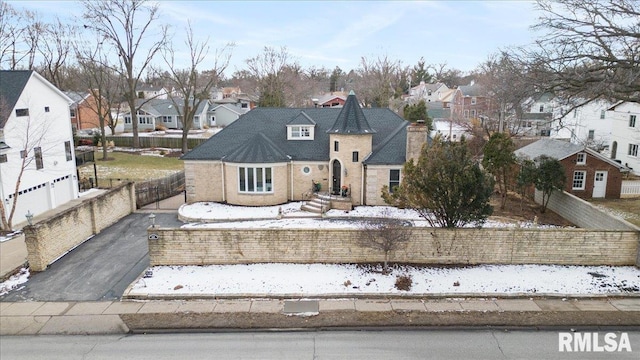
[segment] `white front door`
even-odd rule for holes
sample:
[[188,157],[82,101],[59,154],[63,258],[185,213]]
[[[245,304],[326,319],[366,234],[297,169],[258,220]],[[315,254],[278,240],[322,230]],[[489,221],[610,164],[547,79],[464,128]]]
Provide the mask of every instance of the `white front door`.
[[608,175],[607,171],[597,171],[595,172],[593,192],[592,197],[595,198],[604,198],[606,194],[607,176]]

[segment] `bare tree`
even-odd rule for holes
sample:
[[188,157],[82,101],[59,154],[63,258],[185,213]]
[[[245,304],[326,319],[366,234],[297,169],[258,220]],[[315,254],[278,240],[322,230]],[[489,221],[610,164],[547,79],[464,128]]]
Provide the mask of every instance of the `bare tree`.
[[399,97],[402,93],[402,83],[403,79],[408,81],[409,67],[403,67],[401,60],[392,60],[386,55],[371,59],[362,57],[359,68],[356,73],[358,77],[356,81],[355,88],[360,100],[363,101],[365,106],[382,107],[388,107],[392,98]]
[[212,87],[217,85],[220,76],[226,69],[231,59],[233,44],[228,44],[221,49],[216,50],[213,67],[209,70],[207,74],[199,72],[198,67],[202,65],[209,51],[208,40],[201,42],[196,41],[193,36],[193,31],[190,24],[187,29],[186,45],[189,50],[189,57],[190,63],[188,68],[182,69],[178,68],[175,61],[175,50],[170,46],[162,55],[169,69],[165,78],[180,95],[181,99],[171,98],[178,113],[182,118],[182,153],[185,154],[188,150],[188,134],[194,122],[194,117],[202,103],[208,101]]
[[73,51],[73,45],[77,31],[77,26],[65,24],[57,17],[53,24],[45,24],[42,35],[42,39],[38,44],[38,52],[43,56],[42,69],[42,75],[55,86],[63,90],[64,65],[67,63],[67,59]]
[[248,72],[253,78],[257,80],[259,98],[258,105],[264,107],[284,107],[287,103],[285,96],[285,88],[287,84],[285,77],[285,71],[288,67],[295,66],[295,68],[299,68],[296,63],[291,63],[291,59],[286,47],[282,47],[278,50],[272,47],[265,46],[262,53],[245,61],[248,68]]
[[36,13],[31,11],[18,11],[5,2],[0,0],[0,64],[6,64],[6,68],[13,70],[17,70],[23,68],[32,69],[34,65],[36,50],[41,39],[41,35],[45,26]]
[[138,132],[137,112],[142,105],[136,103],[136,88],[144,72],[160,49],[165,46],[167,39],[167,28],[163,25],[155,35],[152,26],[159,16],[157,3],[149,6],[145,0],[105,0],[99,1],[83,0],[84,12],[84,18],[88,23],[83,26],[95,31],[108,43],[113,47],[119,59],[119,66],[115,69],[124,77],[126,85],[125,92],[125,97],[130,109],[133,135],[133,148],[140,147]]
[[390,259],[390,254],[394,251],[404,248],[411,238],[409,229],[408,228],[409,224],[402,220],[391,218],[388,214],[382,219],[378,219],[364,222],[362,226],[362,233],[358,240],[359,245],[383,252],[384,254],[383,273],[388,274],[389,272],[388,263]]
[[[115,134],[115,129],[118,122],[118,116],[121,110],[122,96],[125,89],[124,82],[122,76],[113,70],[113,66],[109,66],[109,57],[103,50],[102,43],[98,42],[93,49],[83,46],[76,48],[76,55],[79,65],[82,70],[82,75],[94,103],[89,104],[89,109],[97,115],[100,129],[100,134],[102,149],[102,160],[108,160],[108,147],[105,130],[105,126],[109,127],[112,134]],[[112,114],[115,109],[116,115]]]
[[501,132],[508,131],[512,134],[517,134],[520,130],[520,121],[523,117],[523,105],[526,100],[534,96],[537,92],[535,87],[529,80],[529,75],[518,59],[511,56],[505,52],[491,54],[478,68],[478,84],[483,87],[494,105],[489,108],[488,118],[482,124],[488,136],[493,132]]
[[534,71],[537,85],[566,99],[568,106],[564,107],[563,115],[568,114],[576,108],[599,98],[637,102],[640,97],[640,35],[640,2],[633,0],[605,0],[601,1],[579,0],[562,0],[554,1],[538,0],[537,5],[542,14],[535,28],[544,32],[533,49],[521,48],[519,55],[524,56]]

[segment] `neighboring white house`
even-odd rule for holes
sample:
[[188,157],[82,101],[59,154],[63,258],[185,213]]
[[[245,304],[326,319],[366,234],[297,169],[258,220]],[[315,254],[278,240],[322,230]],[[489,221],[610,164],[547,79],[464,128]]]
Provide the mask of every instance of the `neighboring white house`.
[[409,96],[406,100],[410,103],[416,103],[423,99],[426,102],[431,102],[442,101],[443,98],[450,95],[454,90],[448,88],[445,84],[441,83],[427,84],[422,80],[419,85],[410,88],[409,92]]
[[[0,71],[0,109],[0,127],[2,131],[2,138],[0,156],[0,195],[8,215],[14,201],[18,201],[12,223],[17,224],[25,221],[27,212],[38,215],[78,197],[78,185],[71,123],[69,109],[72,100],[41,76],[33,71]],[[23,160],[26,165],[18,187],[18,197],[14,195],[19,174],[23,167]]]
[[168,99],[170,91],[163,87],[144,84],[139,84],[135,91],[139,99]]
[[608,120],[612,126],[610,152],[611,158],[632,169],[633,174],[640,175],[640,103],[620,102],[608,108],[606,115]]
[[571,112],[563,117],[560,122],[556,123],[554,128],[557,128],[552,137],[563,139],[570,139],[571,142],[586,145],[597,145],[596,147],[603,145],[609,145],[612,139],[612,133],[613,123],[610,118],[611,115],[608,111],[612,104],[605,100],[596,100],[575,109]]
[[463,135],[468,139],[471,135],[467,128],[451,120],[449,121],[441,120],[433,121],[433,129],[430,135],[433,139],[439,134],[444,140],[459,141]]
[[209,125],[212,126],[224,127],[230,124],[236,120],[242,115],[249,111],[249,108],[242,108],[242,107],[230,104],[225,105],[218,105],[209,109],[207,115],[209,121]]

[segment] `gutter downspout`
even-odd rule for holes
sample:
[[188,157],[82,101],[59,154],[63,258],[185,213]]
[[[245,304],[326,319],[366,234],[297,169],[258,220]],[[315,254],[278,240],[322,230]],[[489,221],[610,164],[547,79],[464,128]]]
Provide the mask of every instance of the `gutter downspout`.
[[361,205],[365,205],[364,202],[364,198],[365,190],[364,185],[365,187],[366,166],[363,161],[363,163],[361,163],[362,168],[361,183],[360,206]]
[[290,161],[290,193],[289,200],[292,201],[293,201],[294,197],[294,179],[293,170],[294,172],[293,165],[293,161],[291,156],[287,155]]
[[222,192],[222,199],[223,203],[226,203],[226,187],[225,185],[226,181],[225,176],[225,172],[224,168],[225,166],[223,160],[224,157],[220,159],[221,165],[221,172],[222,180],[221,178]]

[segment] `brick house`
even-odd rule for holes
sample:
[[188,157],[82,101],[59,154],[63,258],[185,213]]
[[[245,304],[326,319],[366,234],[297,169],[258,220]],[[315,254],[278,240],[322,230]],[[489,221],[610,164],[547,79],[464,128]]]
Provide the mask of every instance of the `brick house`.
[[563,140],[544,138],[515,151],[516,156],[532,160],[541,155],[546,155],[558,159],[565,169],[566,177],[565,191],[583,199],[600,198],[615,199],[620,198],[622,181],[623,176],[629,169],[595,151],[580,145],[571,143]]
[[100,128],[98,112],[97,110],[98,106],[96,100],[92,93],[87,91],[88,92],[65,92],[66,95],[73,100],[73,103],[69,106],[71,122],[73,129],[78,130]]
[[322,192],[345,196],[350,205],[376,205],[385,204],[380,194],[383,186],[393,187],[400,183],[402,168],[407,159],[418,156],[422,146],[428,139],[428,128],[422,124],[412,125],[387,108],[361,108],[355,94],[351,92],[342,108],[257,108],[243,115],[207,141],[183,156],[186,178],[187,202],[207,201],[224,202],[237,205],[275,205],[293,201],[304,200],[314,189],[314,184],[319,184]]
[[487,116],[493,112],[495,107],[492,103],[490,97],[487,96],[485,89],[481,86],[472,82],[470,85],[457,87],[453,95],[453,99],[451,103],[451,115],[456,120],[465,120],[480,119],[484,116]]

